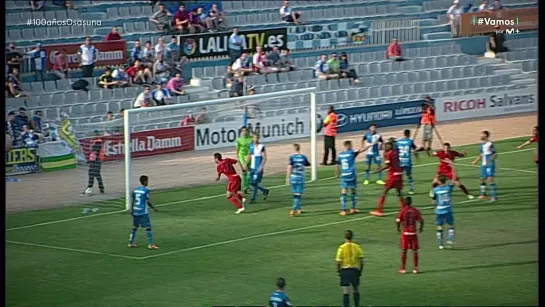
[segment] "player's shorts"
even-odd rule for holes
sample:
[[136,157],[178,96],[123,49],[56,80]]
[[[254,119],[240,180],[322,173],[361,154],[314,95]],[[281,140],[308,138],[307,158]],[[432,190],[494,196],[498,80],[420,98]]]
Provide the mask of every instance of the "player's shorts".
[[233,177],[228,180],[227,191],[231,193],[236,193],[240,191],[241,191],[241,187],[242,181],[239,175],[235,177]]
[[484,179],[487,178],[494,177],[495,175],[495,165],[488,165],[484,166],[485,165],[481,166],[480,174],[480,178]]
[[250,173],[250,182],[253,184],[257,184],[261,183],[263,177],[263,173],[256,170],[252,170]]
[[402,166],[402,169],[404,173],[408,176],[411,176],[412,174],[412,165],[408,165],[410,166]]
[[443,226],[445,223],[449,225],[454,225],[454,217],[452,211],[451,213],[441,214],[436,214],[436,226]]
[[295,194],[303,194],[305,189],[305,185],[304,181],[297,181],[291,183],[292,193]]
[[403,187],[403,179],[402,175],[400,176],[390,176],[390,174],[387,178],[385,185],[385,187],[387,190],[394,189],[401,190]]
[[382,160],[380,155],[378,154],[369,154],[367,155],[366,156],[366,164],[369,165],[373,164],[374,163],[378,165],[382,163]]
[[341,188],[344,189],[357,189],[357,178],[352,178],[354,179],[341,179]]
[[248,166],[250,163],[250,159],[247,159],[247,155],[239,155],[238,158],[239,162],[243,165]]
[[355,268],[347,268],[345,269],[341,269],[340,274],[340,286],[343,287],[347,287],[351,285],[354,286],[359,286],[360,280],[360,273],[359,269]]
[[419,245],[418,236],[417,234],[408,235],[402,232],[400,244],[401,249],[406,250],[417,250],[419,249]]
[[424,125],[423,128],[423,140],[426,141],[432,141],[433,139],[433,129],[432,125]]
[[152,226],[151,225],[150,219],[148,214],[144,214],[146,215],[141,215],[133,216],[133,226],[136,227],[148,228]]
[[455,175],[451,172],[438,172],[436,176],[438,177],[440,176],[444,176],[448,178],[449,180],[454,181],[458,181],[460,180],[458,176],[456,177],[453,176]]

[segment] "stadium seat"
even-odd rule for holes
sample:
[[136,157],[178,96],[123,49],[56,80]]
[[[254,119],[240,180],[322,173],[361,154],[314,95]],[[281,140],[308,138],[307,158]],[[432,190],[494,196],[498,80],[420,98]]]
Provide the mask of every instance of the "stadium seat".
[[56,82],[54,81],[44,81],[43,84],[46,93],[47,92],[55,92],[57,91]]

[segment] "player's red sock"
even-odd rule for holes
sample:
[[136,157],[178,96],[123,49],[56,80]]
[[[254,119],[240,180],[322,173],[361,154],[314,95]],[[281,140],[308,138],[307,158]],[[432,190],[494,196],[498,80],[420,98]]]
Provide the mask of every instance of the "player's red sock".
[[236,198],[232,196],[227,199],[238,209],[241,209],[243,207],[239,200]]
[[401,270],[405,270],[406,268],[407,252],[406,250],[403,250],[401,256]]
[[460,188],[463,192],[464,193],[467,195],[468,195],[470,194],[468,190],[465,186],[465,184],[464,186],[463,184],[459,186]]
[[398,198],[400,199],[400,202],[401,208],[405,208],[406,204],[405,205],[405,201],[403,197]]
[[241,201],[242,201],[244,197],[243,198],[242,194],[238,193],[236,195],[238,200]]
[[379,199],[378,208],[377,206],[377,211],[382,212],[383,210],[384,205],[385,201],[385,196],[381,196]]
[[418,261],[419,263],[418,253],[417,251],[413,251],[413,264],[415,269],[418,268]]

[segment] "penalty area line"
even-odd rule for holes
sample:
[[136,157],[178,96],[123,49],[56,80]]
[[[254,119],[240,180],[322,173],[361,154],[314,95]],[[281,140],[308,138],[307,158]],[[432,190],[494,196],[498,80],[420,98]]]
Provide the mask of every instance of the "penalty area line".
[[102,252],[79,249],[78,249],[55,246],[43,244],[38,244],[18,241],[6,240],[7,243],[12,244],[26,246],[42,248],[57,250],[69,251],[70,252],[90,254],[97,255],[108,256],[112,257],[128,259],[137,260],[141,259],[143,257],[138,257],[122,255]]
[[[504,171],[517,172],[524,173],[537,174],[537,171],[527,170],[521,169],[517,169],[501,167],[500,168],[496,167],[496,170]],[[480,165],[462,164],[454,164],[457,165],[473,168],[479,168],[482,166]]]
[[[67,222],[102,216],[115,214],[120,213],[127,212],[127,210],[119,210],[117,211],[88,215],[65,219],[57,220],[46,222],[41,223],[33,224],[6,229],[6,231],[12,231],[31,228],[50,225]],[[198,201],[207,200],[216,198],[225,197],[225,194],[214,195],[208,196],[165,203],[155,205],[158,207],[168,206],[193,202]],[[528,148],[526,149],[517,150],[502,152],[498,153],[498,155],[509,154],[514,154],[532,150],[536,150],[532,148]],[[434,163],[430,163],[420,164],[414,165],[413,168],[417,168],[421,167],[437,165],[435,161]],[[336,179],[336,176],[322,178],[316,181],[326,181]],[[285,184],[269,187],[269,189],[275,189],[284,187],[289,186]],[[464,157],[456,160],[459,161],[473,159],[473,157]]]

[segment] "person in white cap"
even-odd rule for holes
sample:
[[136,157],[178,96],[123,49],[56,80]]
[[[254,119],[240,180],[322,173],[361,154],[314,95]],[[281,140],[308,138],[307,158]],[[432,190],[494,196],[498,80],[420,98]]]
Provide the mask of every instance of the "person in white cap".
[[451,28],[451,30],[453,37],[457,37],[459,33],[459,25],[460,17],[463,12],[463,10],[460,4],[459,0],[454,0],[453,5],[448,9],[447,14]]

